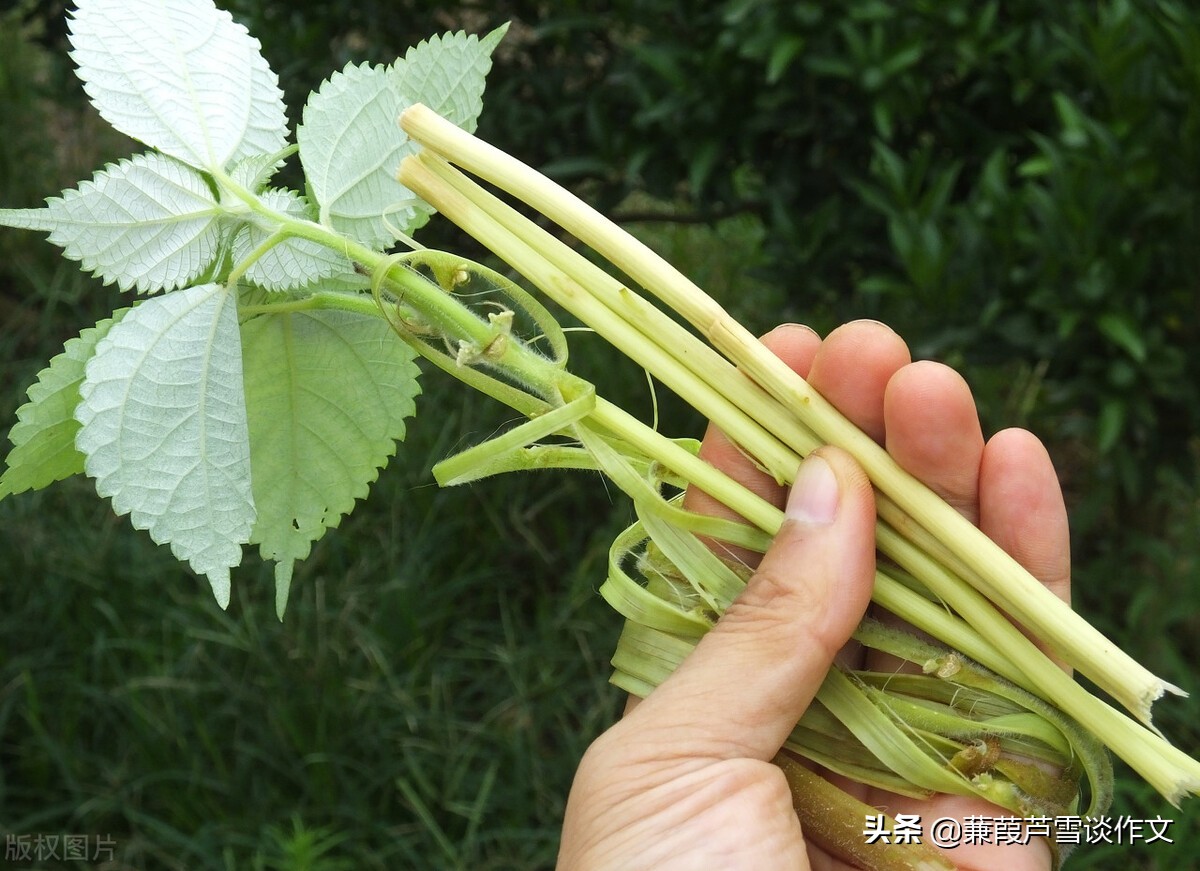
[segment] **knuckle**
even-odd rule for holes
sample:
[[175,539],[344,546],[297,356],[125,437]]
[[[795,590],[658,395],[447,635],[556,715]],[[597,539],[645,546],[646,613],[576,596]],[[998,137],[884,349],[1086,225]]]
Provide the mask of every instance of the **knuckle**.
[[789,627],[808,618],[819,605],[808,586],[791,571],[788,578],[773,569],[764,567],[755,574],[746,588],[731,604],[723,618],[730,623],[747,625],[761,631]]

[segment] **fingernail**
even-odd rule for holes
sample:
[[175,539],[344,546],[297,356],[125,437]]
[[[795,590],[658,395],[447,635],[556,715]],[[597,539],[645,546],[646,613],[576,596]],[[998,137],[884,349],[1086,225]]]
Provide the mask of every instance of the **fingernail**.
[[852,324],[867,324],[882,327],[890,332],[896,332],[889,324],[875,319],[867,318],[861,318],[848,322]]
[[819,454],[812,454],[801,463],[787,501],[786,516],[809,524],[824,525],[832,523],[836,516],[839,500],[839,489],[837,479],[831,466]]
[[780,325],[778,328],[785,329],[792,329],[805,331],[814,335],[819,335],[815,329],[809,325],[793,322],[788,322]]

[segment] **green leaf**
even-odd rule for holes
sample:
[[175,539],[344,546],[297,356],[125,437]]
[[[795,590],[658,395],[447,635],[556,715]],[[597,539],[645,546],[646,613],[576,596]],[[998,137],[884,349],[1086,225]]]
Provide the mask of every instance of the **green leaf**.
[[506,29],[501,27],[483,39],[461,33],[433,38],[414,47],[389,67],[350,65],[334,75],[309,97],[297,135],[301,161],[319,209],[319,221],[379,250],[391,245],[400,234],[408,235],[427,221],[433,209],[394,179],[400,161],[417,147],[398,127],[399,112],[416,102],[423,102],[463,128],[473,132],[482,104],[485,77],[491,66],[490,55]]
[[220,241],[220,209],[201,174],[181,162],[160,154],[148,153],[118,162],[95,174],[92,180],[47,201],[47,208],[31,210],[0,210],[0,224],[50,232],[49,241],[64,247],[64,254],[108,282],[116,282],[122,289],[148,292],[185,286],[209,268],[217,257]]
[[73,414],[80,400],[80,386],[83,380],[85,364],[93,356],[97,344],[130,309],[122,309],[66,342],[63,352],[54,357],[27,391],[29,401],[16,410],[18,420],[8,435],[14,447],[7,457],[7,469],[0,478],[0,500],[8,495],[45,487],[54,482],[84,471],[84,457],[75,448],[75,437],[80,427]]
[[110,498],[117,515],[129,514],[135,528],[146,529],[157,543],[169,543],[173,554],[207,577],[222,608],[229,603],[229,570],[241,562],[241,545],[248,541],[256,514],[251,494],[249,437],[245,410],[240,336],[234,295],[218,284],[206,284],[150,299],[130,311],[100,342],[86,368],[76,417],[82,425],[75,444],[85,456],[85,471],[96,480],[97,493]]
[[486,77],[491,68],[491,55],[507,31],[506,23],[480,39],[462,32],[433,37],[409,49],[404,58],[396,61],[393,65],[399,88],[407,99],[406,105],[419,101],[469,132],[474,132],[478,118],[482,111]]
[[363,498],[405,433],[404,419],[414,414],[419,370],[413,361],[415,354],[381,319],[342,311],[314,311],[256,317],[242,325],[254,501],[259,514],[251,536],[265,558],[276,560],[277,609],[282,616],[294,561],[307,557],[313,543],[351,511],[355,500]]
[[767,85],[775,85],[780,81],[794,60],[803,52],[805,45],[805,38],[796,34],[780,39],[774,46],[767,61],[766,74]]
[[[299,238],[288,238],[274,246],[252,264],[245,274],[247,280],[268,290],[279,291],[294,289],[340,274],[353,272],[353,265],[349,259],[320,244]],[[310,219],[309,206],[303,197],[291,191],[271,190],[260,195],[262,202],[271,209],[297,218]],[[234,236],[233,249],[235,260],[241,261],[271,236],[265,229],[248,222]]]
[[1103,401],[1096,423],[1096,442],[1098,451],[1102,454],[1109,454],[1117,444],[1124,430],[1127,416],[1127,406],[1124,400],[1118,396]]
[[257,154],[237,161],[229,169],[229,174],[236,183],[249,190],[256,193],[262,190],[266,183],[284,166],[285,161],[276,154]]
[[1086,116],[1074,101],[1064,93],[1056,92],[1051,96],[1062,127],[1061,140],[1064,145],[1073,148],[1081,148],[1087,145],[1089,139]]
[[1138,332],[1136,323],[1128,316],[1117,313],[1110,312],[1102,315],[1097,319],[1097,327],[1112,342],[1124,350],[1138,363],[1144,363],[1149,353],[1146,344]]
[[296,130],[300,156],[311,191],[319,206],[319,222],[348,234],[365,245],[381,250],[391,245],[396,237],[389,224],[406,233],[424,223],[431,211],[411,192],[393,178],[402,158],[415,150],[415,146],[397,127],[396,119],[406,104],[387,67],[363,65],[350,65],[327,80],[305,105],[302,125]]
[[259,43],[225,11],[218,10],[210,0],[80,0],[70,22],[70,38],[79,75],[94,106],[114,128],[195,167],[213,170],[250,155],[279,152],[287,140],[287,122],[277,77],[262,56]]

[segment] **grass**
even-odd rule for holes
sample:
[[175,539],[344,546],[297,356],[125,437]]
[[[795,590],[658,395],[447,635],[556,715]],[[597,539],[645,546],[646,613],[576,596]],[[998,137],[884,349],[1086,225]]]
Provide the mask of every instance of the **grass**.
[[[237,573],[233,604],[221,613],[205,587],[141,534],[134,534],[78,481],[0,505],[0,604],[0,727],[3,776],[0,811],[7,832],[89,832],[114,836],[123,868],[549,868],[571,773],[588,740],[614,715],[616,697],[604,684],[618,623],[594,593],[608,539],[618,530],[609,505],[570,483],[544,478],[453,493],[427,485],[428,448],[472,424],[466,412],[448,417],[443,432],[413,439],[417,463],[396,462],[376,487],[370,504],[330,534],[300,571],[286,622],[274,621],[269,573],[255,563]],[[566,519],[574,510],[601,522],[580,527]]]

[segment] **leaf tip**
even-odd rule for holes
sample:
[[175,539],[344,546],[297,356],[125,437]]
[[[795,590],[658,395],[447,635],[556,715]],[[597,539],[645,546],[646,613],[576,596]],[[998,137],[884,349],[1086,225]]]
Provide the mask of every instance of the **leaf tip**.
[[275,602],[277,619],[282,623],[289,597],[294,565],[294,560],[286,559],[277,563],[274,570],[275,584]]
[[231,590],[230,576],[228,570],[222,571],[210,571],[207,576],[211,587],[217,602],[222,610],[227,610],[230,602]]
[[507,33],[512,23],[511,20],[505,22],[498,26],[488,33],[480,40],[480,44],[487,54],[491,54]]

